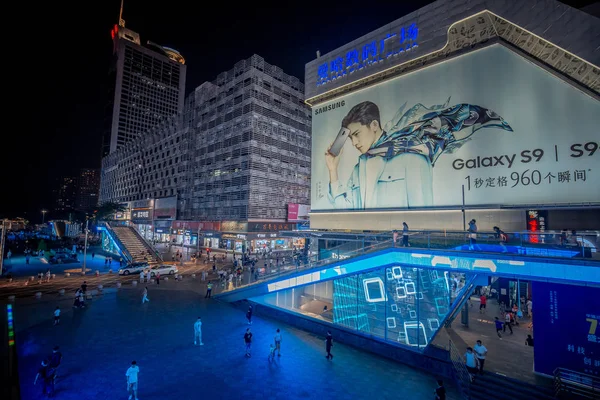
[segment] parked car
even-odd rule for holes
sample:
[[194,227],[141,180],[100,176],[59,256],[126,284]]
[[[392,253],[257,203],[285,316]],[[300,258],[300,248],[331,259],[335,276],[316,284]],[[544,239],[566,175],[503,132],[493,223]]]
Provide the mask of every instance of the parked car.
[[74,263],[79,262],[79,261],[76,254],[64,253],[65,252],[60,252],[53,255],[50,255],[48,261],[51,264],[70,263]]
[[129,264],[123,268],[118,271],[119,275],[128,275],[136,273],[138,274],[143,271],[144,271],[149,268],[149,263],[147,262],[135,262]]
[[146,269],[145,272],[150,271],[151,277],[155,277],[159,272],[162,275],[172,275],[178,273],[178,269],[176,266],[172,265],[162,264],[164,265],[155,265],[151,267]]

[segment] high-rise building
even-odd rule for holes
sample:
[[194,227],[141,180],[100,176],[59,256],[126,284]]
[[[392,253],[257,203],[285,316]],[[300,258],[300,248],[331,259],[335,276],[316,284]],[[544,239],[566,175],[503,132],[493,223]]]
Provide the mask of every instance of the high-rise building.
[[185,60],[176,50],[149,42],[142,46],[139,34],[125,27],[125,22],[121,18],[118,24],[110,31],[113,42],[113,60],[109,73],[110,81],[107,106],[105,112],[102,157],[124,146],[128,142],[144,134],[150,128],[158,124],[166,118],[181,112],[184,103],[186,71]]
[[55,190],[55,205],[54,210],[57,212],[64,212],[74,210],[76,205],[77,187],[77,181],[75,177],[71,176],[64,176],[59,179],[58,186]]
[[[227,245],[238,249],[245,240],[276,237],[276,231],[290,229],[287,218],[288,205],[308,204],[310,185],[310,146],[311,112],[304,102],[304,85],[296,78],[286,74],[279,68],[269,64],[261,57],[256,55],[235,64],[234,68],[218,75],[216,80],[202,84],[186,100],[183,113],[176,117],[168,119],[137,140],[104,158],[102,164],[100,201],[131,202],[133,223],[136,215],[145,215],[141,231],[152,232],[153,225],[162,232],[171,230],[160,219],[167,215],[172,219],[181,219],[187,228],[195,233],[194,223],[214,223],[210,229],[222,231],[234,238]],[[170,197],[176,206],[156,206]],[[147,211],[154,207],[154,222]],[[168,212],[156,211],[168,208]]]
[[80,170],[77,176],[77,183],[75,204],[77,209],[82,210],[90,210],[98,204],[98,195],[100,183],[100,169],[86,169],[88,168]]

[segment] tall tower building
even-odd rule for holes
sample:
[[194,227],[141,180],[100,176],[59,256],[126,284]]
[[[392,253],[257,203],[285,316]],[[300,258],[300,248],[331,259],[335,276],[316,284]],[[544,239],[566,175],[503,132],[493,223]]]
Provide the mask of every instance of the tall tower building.
[[100,181],[100,169],[91,169],[85,168],[80,170],[77,176],[77,192],[75,202],[77,210],[90,210],[98,204],[98,200]]
[[142,135],[165,119],[182,111],[184,102],[186,70],[185,61],[179,52],[173,49],[155,44],[149,41],[143,46],[139,34],[125,27],[125,22],[122,18],[123,3],[118,25],[115,25],[111,31],[114,58],[109,72],[110,80],[108,99],[105,114],[102,155],[103,157],[117,150],[133,139]]

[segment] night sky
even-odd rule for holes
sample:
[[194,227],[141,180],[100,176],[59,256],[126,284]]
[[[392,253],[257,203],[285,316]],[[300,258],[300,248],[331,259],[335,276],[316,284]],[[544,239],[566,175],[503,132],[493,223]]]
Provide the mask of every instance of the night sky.
[[[45,2],[19,22],[25,29],[5,37],[5,48],[19,49],[20,57],[12,57],[13,67],[20,70],[13,76],[25,82],[15,97],[16,114],[4,121],[13,120],[19,130],[4,130],[3,175],[0,217],[25,217],[33,222],[41,222],[41,208],[53,209],[53,191],[60,176],[74,173],[80,168],[99,168],[103,110],[106,103],[109,65],[112,57],[111,27],[118,22],[120,0],[104,0],[91,10],[86,2]],[[406,1],[320,1],[316,2],[298,1],[275,2],[268,6],[257,6],[258,2],[208,2],[125,0],[124,17],[127,27],[139,33],[143,43],[150,41],[179,50],[186,60],[187,68],[186,94],[203,82],[213,80],[220,72],[228,70],[238,61],[257,54],[303,81],[305,64],[315,58],[316,49],[324,54],[380,27],[431,2],[418,0]],[[595,2],[570,0],[563,3],[579,7]],[[12,75],[5,74],[4,78],[10,80]]]

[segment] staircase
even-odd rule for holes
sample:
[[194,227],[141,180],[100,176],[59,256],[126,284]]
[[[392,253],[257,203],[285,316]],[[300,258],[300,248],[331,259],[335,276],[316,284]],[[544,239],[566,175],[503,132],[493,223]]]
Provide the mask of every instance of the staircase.
[[[112,230],[130,254],[132,259],[131,262],[139,262],[146,261],[145,256],[148,262],[162,262],[162,259],[156,253],[139,235],[132,227],[124,226],[113,226]],[[151,253],[148,252],[149,249]]]
[[556,399],[552,385],[552,381],[548,379],[548,385],[533,385],[493,373],[488,372],[483,375],[477,375],[473,383],[471,383],[469,388],[471,400],[487,400],[491,399],[498,400],[554,400]]

